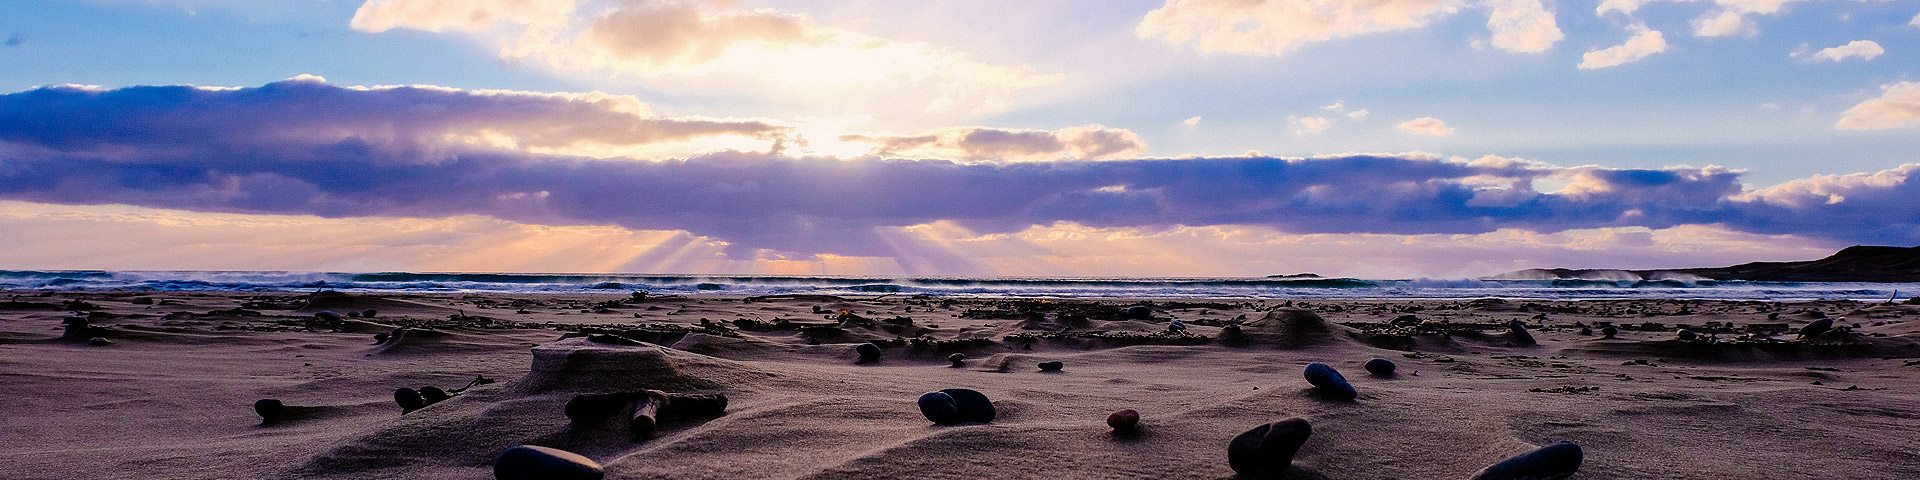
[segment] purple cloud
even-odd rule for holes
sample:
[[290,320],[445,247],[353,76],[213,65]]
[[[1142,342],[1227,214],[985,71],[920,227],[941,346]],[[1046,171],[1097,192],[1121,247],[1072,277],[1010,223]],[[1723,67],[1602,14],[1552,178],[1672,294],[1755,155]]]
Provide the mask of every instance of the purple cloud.
[[[1859,243],[1911,243],[1920,239],[1920,207],[1913,204],[1920,165],[1868,175],[1809,179],[1761,190],[1743,191],[1737,172],[1715,167],[1651,169],[1566,168],[1514,161],[1461,162],[1402,156],[1354,155],[1300,159],[1253,157],[968,164],[941,160],[801,158],[730,151],[665,162],[556,156],[444,140],[462,132],[491,131],[516,138],[521,144],[640,143],[719,134],[776,137],[786,134],[783,128],[755,122],[662,119],[563,96],[472,92],[435,88],[353,89],[293,80],[254,88],[135,87],[115,90],[51,87],[0,96],[0,199],[67,204],[115,203],[216,212],[423,217],[478,213],[527,223],[620,225],[628,228],[685,230],[731,242],[734,254],[762,248],[788,252],[885,256],[895,252],[875,229],[947,220],[985,234],[1068,221],[1096,227],[1248,224],[1295,233],[1480,233],[1508,227],[1550,232],[1576,228],[1720,224],[1748,232],[1787,233]],[[1536,180],[1567,181],[1566,189],[1543,194],[1528,186]]]

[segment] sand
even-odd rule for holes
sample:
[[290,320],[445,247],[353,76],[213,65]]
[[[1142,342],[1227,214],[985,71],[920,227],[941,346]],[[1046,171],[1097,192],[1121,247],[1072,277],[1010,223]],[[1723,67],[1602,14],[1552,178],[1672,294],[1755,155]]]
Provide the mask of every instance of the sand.
[[[1310,420],[1313,433],[1281,479],[1459,479],[1506,457],[1564,440],[1581,444],[1586,458],[1575,479],[1920,478],[1920,306],[1854,302],[1584,301],[1053,300],[710,296],[375,294],[108,292],[4,292],[0,305],[0,460],[11,478],[491,478],[493,457],[513,445],[534,444],[576,452],[603,464],[611,478],[1228,478],[1227,441],[1255,426],[1295,416]],[[725,415],[663,420],[652,439],[631,440],[621,422],[572,426],[562,410],[575,394],[636,390],[725,394],[731,402]],[[993,423],[937,426],[920,416],[917,396],[945,388],[974,388],[990,397],[999,414]],[[478,376],[497,380],[404,416],[392,398],[395,388],[460,388]],[[1301,375],[1315,361],[1337,368],[1360,394],[1351,402],[1315,393]],[[1749,325],[1784,324],[1795,331],[1821,315],[1846,328],[1814,339],[1746,334]],[[86,312],[106,347],[62,338],[62,318]],[[267,397],[289,405],[289,419],[264,426],[251,405]],[[1104,420],[1120,408],[1139,411],[1137,431],[1115,435]],[[880,362],[858,365],[854,345],[873,339],[884,343]],[[1372,377],[1361,366],[1376,357],[1399,364],[1393,378]],[[1505,323],[1523,321],[1538,344],[1516,345]],[[374,318],[319,319],[314,313],[378,310]],[[587,333],[611,333],[646,342],[629,345],[588,340]],[[1123,307],[1149,303],[1151,319],[1127,319]],[[1678,341],[1678,325],[1689,325],[1706,340]],[[1629,327],[1605,339],[1596,321]],[[1187,336],[1164,333],[1175,318],[1189,326]],[[1064,362],[1060,372],[1040,372],[1043,361]],[[958,369],[946,359],[957,351],[968,358]]]

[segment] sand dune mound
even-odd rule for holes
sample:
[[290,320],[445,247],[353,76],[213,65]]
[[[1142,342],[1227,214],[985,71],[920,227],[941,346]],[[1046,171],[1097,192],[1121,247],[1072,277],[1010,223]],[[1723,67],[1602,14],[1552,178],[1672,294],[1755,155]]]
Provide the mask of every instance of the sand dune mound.
[[374,336],[377,342],[367,353],[377,356],[446,354],[451,353],[468,353],[500,349],[510,347],[509,343],[480,336],[430,329],[407,328],[403,327],[393,329],[385,334]]
[[381,316],[415,315],[420,316],[441,316],[457,313],[456,309],[440,306],[368,295],[350,294],[332,291],[319,291],[308,297],[295,311],[302,313],[311,313],[328,310],[344,315],[350,312],[363,312],[367,310],[375,310]]
[[726,386],[737,386],[772,374],[737,362],[650,344],[626,345],[595,342],[586,337],[573,337],[534,347],[532,367],[528,375],[510,384],[508,390],[525,394],[559,391],[584,393],[646,389],[673,391],[691,391],[710,390]]
[[1337,327],[1312,311],[1292,308],[1278,308],[1268,312],[1260,318],[1244,323],[1240,336],[1249,343],[1274,345],[1284,348],[1301,348],[1326,343],[1336,339],[1335,331]]

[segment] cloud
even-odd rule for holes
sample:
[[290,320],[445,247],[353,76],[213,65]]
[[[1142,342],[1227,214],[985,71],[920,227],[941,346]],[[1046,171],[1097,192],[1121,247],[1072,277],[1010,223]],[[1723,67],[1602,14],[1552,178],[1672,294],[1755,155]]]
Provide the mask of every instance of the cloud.
[[1182,123],[1187,126],[1194,126],[1201,122],[1202,117],[1198,116],[1194,116],[1183,121]]
[[1865,61],[1871,60],[1884,53],[1884,48],[1876,42],[1869,40],[1856,40],[1842,46],[1832,47],[1819,50],[1811,55],[1812,59],[1840,62],[1850,57],[1858,57]]
[[[1744,190],[1738,172],[1719,167],[1642,169],[1567,167],[1508,159],[1459,160],[1420,155],[1348,155],[1291,159],[1262,157],[1120,158],[1098,161],[979,163],[875,157],[839,159],[731,151],[660,161],[554,155],[463,139],[469,132],[495,130],[519,143],[658,141],[693,135],[775,135],[779,128],[749,122],[659,119],[637,115],[631,102],[576,95],[477,92],[425,87],[345,88],[299,79],[255,88],[137,87],[114,89],[51,87],[0,95],[0,200],[76,205],[118,204],[201,212],[352,217],[443,218],[474,214],[524,224],[614,226],[637,231],[676,231],[719,245],[727,259],[772,258],[768,252],[846,256],[893,256],[912,248],[896,237],[903,227],[948,223],[980,237],[1065,222],[1097,229],[1250,226],[1293,234],[1476,235],[1506,229],[1547,232],[1581,229],[1704,225],[1766,235],[1796,235],[1833,243],[1920,243],[1920,164],[1870,174],[1810,179],[1761,190]],[[1023,131],[981,130],[998,139],[1026,139]],[[1919,87],[1889,86],[1890,99]],[[1540,192],[1535,183],[1565,187]]]
[[1546,10],[1541,0],[1486,0],[1482,3],[1493,8],[1487,26],[1492,33],[1491,44],[1497,48],[1515,52],[1540,52],[1550,49],[1553,44],[1563,39],[1564,35],[1557,25],[1553,12]]
[[304,76],[251,88],[215,88],[184,86],[147,86],[108,90],[77,86],[48,87],[0,97],[0,136],[38,138],[38,146],[63,151],[113,151],[138,148],[141,152],[190,151],[209,154],[242,155],[251,150],[299,147],[339,149],[343,152],[383,150],[413,154],[415,161],[431,163],[450,148],[471,145],[560,152],[574,147],[638,147],[724,136],[770,141],[788,136],[787,128],[758,121],[654,117],[645,105],[633,97],[600,93],[542,93],[496,90],[464,90],[432,86],[343,87],[327,84],[320,76]]
[[1134,132],[1124,129],[1115,129],[1096,124],[1050,131],[1004,129],[985,127],[952,127],[913,136],[884,136],[844,135],[839,140],[875,144],[871,154],[882,156],[998,161],[1031,161],[1096,160],[1131,157],[1144,153],[1146,146]]
[[358,8],[349,25],[357,30],[377,33],[397,28],[406,28],[436,32],[452,30],[474,31],[485,30],[504,23],[512,23],[547,26],[564,24],[576,7],[576,2],[572,0],[369,0]]
[[1294,131],[1296,135],[1303,135],[1323,133],[1330,124],[1330,120],[1323,117],[1291,117],[1290,121],[1295,127]]
[[1900,82],[1883,86],[1883,94],[1878,98],[1867,100],[1850,108],[1836,124],[1836,128],[1850,130],[1874,130],[1920,126],[1920,82]]
[[1909,25],[1912,26],[1920,27],[1920,14],[1916,14],[1916,15],[1911,21],[1910,19]]
[[[1806,0],[1714,0],[1713,4],[1720,8],[1705,12],[1690,22],[1696,37],[1710,37],[1757,34],[1757,28],[1747,16],[1757,14],[1768,15],[1780,12],[1787,4]],[[1676,2],[1695,2],[1699,0],[1603,0],[1595,10],[1596,14],[1603,16],[1610,12],[1618,12],[1625,15],[1632,15],[1642,6],[1659,1]]]
[[1029,66],[984,64],[963,53],[925,43],[896,41],[822,24],[807,16],[766,9],[730,9],[731,2],[636,0],[613,2],[535,2],[524,0],[373,0],[363,5],[351,23],[357,29],[374,33],[394,28],[466,31],[499,42],[502,58],[536,60],[558,70],[597,72],[646,80],[651,88],[710,94],[717,90],[754,94],[779,105],[791,105],[810,115],[873,114],[895,118],[961,118],[1004,111],[1011,106],[1016,91],[1062,82],[1064,76],[1035,73]]
[[1578,68],[1584,70],[1596,69],[1610,67],[1640,60],[1654,54],[1666,51],[1669,47],[1661,32],[1649,29],[1643,24],[1633,24],[1627,28],[1635,34],[1621,45],[1590,51],[1584,54]]
[[[1194,44],[1197,51],[1269,55],[1280,55],[1306,44],[1368,34],[1425,27],[1431,22],[1470,6],[1466,0],[1383,0],[1363,2],[1332,2],[1321,0],[1167,0],[1163,6],[1147,14],[1135,30],[1143,38],[1160,37],[1174,45]],[[1494,9],[1488,26],[1494,35],[1493,45],[1509,51],[1534,52],[1547,49],[1562,37],[1551,14],[1539,0],[1490,0],[1478,5]]]
[[1757,27],[1742,14],[1732,10],[1725,10],[1717,12],[1709,13],[1690,21],[1696,37],[1714,37],[1740,35],[1757,35]]
[[1370,113],[1368,109],[1358,109],[1347,113],[1347,116],[1353,120],[1358,121],[1364,121]]
[[1421,117],[1416,119],[1398,124],[1397,128],[1410,133],[1422,135],[1444,136],[1454,133],[1456,129],[1446,126],[1442,120],[1431,117]]
[[8,47],[13,47],[21,45],[25,39],[23,35],[15,33],[17,34],[10,35],[1,45]]

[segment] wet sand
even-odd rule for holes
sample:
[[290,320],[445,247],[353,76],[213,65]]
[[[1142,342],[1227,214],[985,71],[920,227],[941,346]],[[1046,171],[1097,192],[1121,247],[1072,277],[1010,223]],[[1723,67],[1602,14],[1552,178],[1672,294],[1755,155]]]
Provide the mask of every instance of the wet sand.
[[[1503,458],[1560,441],[1576,441],[1586,454],[1576,479],[1717,478],[1920,479],[1920,305],[1849,302],[1418,300],[967,299],[797,296],[773,297],[483,294],[104,292],[0,292],[0,461],[22,478],[491,478],[494,456],[513,445],[543,445],[576,452],[604,465],[611,478],[1228,478],[1227,441],[1252,427],[1290,417],[1307,418],[1313,432],[1281,479],[1461,479]],[[727,395],[727,413],[662,420],[654,437],[634,440],[619,421],[570,425],[564,406],[577,394],[643,390]],[[963,387],[987,394],[999,412],[991,424],[933,425],[915,407],[920,393]],[[395,388],[462,388],[478,376],[495,380],[403,416],[393,397]],[[1350,402],[1318,393],[1301,376],[1307,363],[1335,367],[1359,393]],[[285,420],[266,426],[251,406],[269,397],[289,405]],[[1139,411],[1139,430],[1116,435],[1104,420],[1120,408]],[[1361,365],[1378,357],[1398,364],[1392,377],[1370,376]],[[1838,328],[1810,339],[1796,333],[1824,317]],[[860,343],[882,346],[879,362],[857,364]],[[64,338],[63,318],[88,316],[79,334]],[[1525,326],[1531,345],[1506,326],[1516,319]],[[1039,371],[1048,360],[1065,364],[1059,372]],[[1128,317],[1134,305],[1146,306],[1145,318]]]

